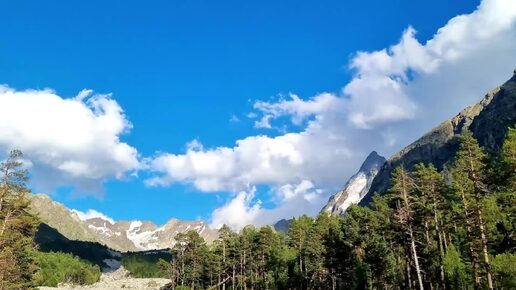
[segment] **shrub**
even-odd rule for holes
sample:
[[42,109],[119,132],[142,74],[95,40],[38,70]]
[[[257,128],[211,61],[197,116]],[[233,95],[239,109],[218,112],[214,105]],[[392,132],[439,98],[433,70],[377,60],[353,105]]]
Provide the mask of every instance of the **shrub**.
[[42,252],[38,252],[35,258],[39,265],[39,269],[34,278],[35,284],[39,286],[47,286],[54,287],[61,283],[67,283],[83,285],[88,285],[99,281],[101,273],[100,267],[78,258],[70,254],[58,252],[52,252],[46,253]]
[[492,266],[495,277],[495,280],[501,289],[516,289],[516,267],[515,269],[516,261],[516,254],[506,253],[496,255],[492,262]]
[[122,263],[125,269],[128,270],[131,276],[138,278],[161,278],[166,277],[166,273],[158,265],[159,260],[163,258],[170,261],[170,254],[158,253],[135,253],[126,255],[122,260]]

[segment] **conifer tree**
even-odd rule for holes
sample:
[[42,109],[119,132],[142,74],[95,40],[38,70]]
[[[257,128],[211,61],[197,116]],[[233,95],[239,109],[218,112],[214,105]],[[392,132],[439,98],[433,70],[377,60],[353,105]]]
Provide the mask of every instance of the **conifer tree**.
[[[425,245],[425,249],[427,261],[427,271],[431,267],[433,262],[438,265],[439,271],[439,280],[441,289],[445,289],[445,275],[443,263],[446,249],[446,245],[445,238],[446,234],[443,225],[443,211],[445,210],[444,193],[445,189],[444,178],[431,163],[428,167],[421,163],[414,167],[415,185],[418,193],[420,222],[422,223],[424,229]],[[434,273],[430,273],[430,283],[433,283],[433,279]]]
[[236,275],[236,262],[237,264],[236,255],[237,239],[236,235],[227,225],[223,225],[218,231],[219,237],[216,242],[216,246],[215,250],[217,251],[220,258],[220,265],[219,282],[222,283],[222,289],[225,290],[226,286],[228,280],[231,280],[231,283],[233,290],[236,285],[235,283]]
[[506,174],[508,191],[512,192],[516,192],[516,128],[509,128],[506,139],[503,145],[502,150],[502,157],[504,168]]
[[254,243],[256,235],[256,229],[252,226],[245,226],[242,230],[239,236],[240,254],[240,265],[241,263],[240,272],[242,277],[241,285],[243,289],[247,289],[249,284],[253,289],[255,285],[255,280],[253,279],[253,275],[255,267],[254,254]]
[[28,178],[28,172],[23,169],[23,165],[21,161],[23,156],[20,150],[14,150],[10,152],[8,159],[0,164],[0,172],[1,176],[0,189],[0,289],[28,289],[32,287],[31,280],[36,268],[33,256],[34,252],[34,245],[33,240],[38,222],[36,218],[28,212],[29,205],[29,201],[27,197],[29,190],[26,185]]
[[[413,179],[407,171],[403,167],[399,167],[394,170],[392,180],[392,186],[391,190],[396,199],[397,208],[395,213],[397,221],[404,230],[407,237],[411,255],[411,258],[416,271],[418,286],[420,290],[424,290],[422,272],[419,259],[418,252],[416,245],[417,241],[415,236],[413,222],[414,216],[414,198],[411,194],[414,188],[414,183]],[[409,270],[407,274],[411,275]]]
[[189,231],[185,233],[180,233],[175,236],[176,243],[172,251],[173,256],[171,268],[177,268],[177,271],[169,272],[173,274],[173,273],[177,272],[177,283],[173,283],[174,285],[189,286],[192,290],[197,289],[203,289],[203,281],[200,279],[203,277],[206,258],[207,256],[208,249],[203,238],[195,231]]
[[[460,139],[460,145],[454,165],[454,180],[455,188],[459,190],[462,197],[466,221],[471,228],[468,231],[471,236],[470,250],[475,268],[479,266],[476,260],[477,253],[475,245],[480,244],[481,253],[484,269],[486,276],[488,289],[494,289],[490,264],[488,245],[488,240],[484,215],[483,212],[483,200],[488,191],[487,185],[485,181],[487,176],[486,171],[486,156],[472,133],[468,131],[463,134]],[[475,279],[476,288],[480,288],[480,277],[477,269],[473,270],[477,273]],[[480,239],[480,243],[476,242],[475,234]]]
[[290,225],[288,233],[288,237],[290,246],[294,248],[297,252],[296,274],[298,275],[299,289],[305,289],[306,285],[307,278],[306,269],[306,245],[309,231],[313,223],[313,219],[305,215],[304,215],[296,219],[293,219]]

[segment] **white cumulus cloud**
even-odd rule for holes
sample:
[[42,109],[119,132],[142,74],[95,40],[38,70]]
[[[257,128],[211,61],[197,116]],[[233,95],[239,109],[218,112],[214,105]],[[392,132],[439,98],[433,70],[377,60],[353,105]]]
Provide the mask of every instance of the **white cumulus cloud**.
[[267,208],[263,207],[261,202],[253,200],[255,194],[256,188],[254,187],[249,190],[240,192],[232,199],[221,207],[217,208],[212,214],[211,219],[211,227],[218,228],[225,224],[235,230],[240,230],[245,226],[251,224],[259,226],[273,224],[282,219],[289,219],[293,217],[298,216],[301,212],[310,215],[315,215],[320,209],[320,204],[328,198],[323,194],[321,190],[315,188],[311,181],[303,180],[297,184],[286,184],[278,188],[274,188],[272,191],[277,199],[274,208]]
[[276,102],[269,102],[259,101],[255,102],[253,107],[262,113],[263,115],[260,121],[255,121],[255,127],[262,128],[271,128],[270,120],[273,119],[284,116],[290,116],[293,124],[299,125],[308,118],[316,115],[320,115],[332,111],[336,111],[343,108],[340,106],[341,100],[333,94],[327,93],[319,94],[305,101],[293,93],[289,94],[289,99],[280,98],[280,100]]
[[112,224],[115,224],[115,221],[111,218],[104,214],[93,209],[89,209],[85,212],[80,211],[72,208],[71,212],[76,214],[79,218],[80,220],[84,221],[96,218],[100,218],[109,222]]
[[57,186],[70,185],[86,192],[98,193],[101,183],[107,179],[124,177],[126,173],[138,169],[139,165],[138,154],[135,148],[120,140],[121,135],[128,132],[132,127],[119,104],[108,95],[93,94],[90,90],[81,91],[75,98],[62,98],[50,89],[18,91],[6,86],[0,86],[0,152],[5,154],[14,147],[21,150],[30,162],[35,184],[38,189],[50,190]]

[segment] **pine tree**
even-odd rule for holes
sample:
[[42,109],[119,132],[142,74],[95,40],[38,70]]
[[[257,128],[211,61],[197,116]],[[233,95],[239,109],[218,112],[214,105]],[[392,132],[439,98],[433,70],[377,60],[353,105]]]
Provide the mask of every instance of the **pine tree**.
[[383,287],[395,286],[400,279],[399,274],[400,270],[397,264],[396,248],[393,237],[396,235],[394,232],[391,218],[393,211],[389,206],[387,197],[374,196],[371,206],[370,226],[364,229],[370,228],[366,234],[365,233],[367,244],[366,262],[370,265],[372,281],[372,286],[379,289]]
[[236,268],[237,264],[236,255],[237,239],[236,235],[227,225],[223,225],[219,231],[219,237],[216,242],[216,249],[217,253],[220,258],[220,264],[219,283],[222,283],[222,289],[225,290],[226,286],[228,280],[231,280],[232,290],[236,285],[235,281],[236,277]]
[[328,216],[325,214],[328,219],[328,222],[326,227],[326,231],[323,237],[323,246],[325,247],[324,266],[327,272],[326,274],[329,280],[329,284],[331,284],[331,289],[334,290],[338,288],[339,286],[338,280],[340,275],[339,266],[339,261],[341,254],[341,250],[339,246],[343,238],[340,221],[341,220],[339,216]]
[[[483,260],[484,269],[487,279],[488,289],[494,289],[490,264],[487,233],[485,227],[485,219],[483,215],[483,199],[488,191],[487,185],[485,181],[487,176],[485,163],[486,157],[472,133],[468,131],[463,134],[460,139],[460,145],[454,165],[454,179],[455,187],[461,192],[465,213],[466,222],[473,226],[467,231],[473,234],[473,228],[478,233]],[[471,254],[474,261],[476,255],[474,247],[476,243],[474,236],[471,236]],[[476,288],[480,288],[480,276],[475,277]],[[478,268],[473,271],[478,273]]]
[[[424,290],[422,274],[416,243],[417,243],[413,228],[414,210],[414,198],[411,194],[414,188],[414,181],[407,171],[402,167],[398,167],[393,171],[391,192],[397,199],[397,209],[395,214],[398,222],[404,230],[408,240],[412,261],[416,271],[419,290]],[[411,271],[406,271],[409,276]]]
[[[189,286],[192,290],[204,288],[202,279],[204,274],[206,258],[208,253],[208,248],[203,238],[195,231],[189,231],[185,233],[180,233],[175,236],[176,242],[172,250],[173,258],[169,267],[172,281],[174,285]],[[176,278],[177,283],[173,282]],[[174,276],[177,272],[177,278]]]
[[508,191],[512,192],[516,192],[516,128],[510,128],[508,131],[507,136],[502,148],[502,158],[504,167],[505,175],[507,179],[507,183]]
[[324,287],[329,278],[325,266],[326,248],[324,245],[324,239],[328,234],[330,223],[330,219],[328,215],[322,212],[317,218],[310,228],[307,236],[306,247],[305,251],[306,255],[305,266],[307,275],[309,280],[308,282],[309,288],[314,288],[319,287],[328,288],[330,286]]
[[[445,238],[446,234],[443,225],[443,211],[445,210],[444,191],[445,186],[443,177],[431,163],[428,167],[421,163],[414,167],[415,185],[417,190],[419,202],[419,213],[424,230],[425,244],[425,249],[428,266],[425,268],[429,269],[436,263],[439,268],[439,274],[440,288],[446,289],[443,261],[446,249],[446,243]],[[430,279],[430,283],[433,283],[433,273],[429,273]]]
[[35,272],[36,266],[33,258],[33,254],[35,250],[33,241],[38,222],[36,218],[28,212],[29,205],[29,201],[27,197],[29,190],[26,185],[28,178],[28,172],[23,169],[23,165],[21,161],[23,156],[20,150],[11,151],[8,159],[0,164],[1,179],[0,188],[0,289],[28,289],[32,287],[32,276]]
[[256,238],[256,229],[252,226],[245,226],[242,230],[239,236],[239,243],[240,247],[239,258],[241,264],[240,268],[242,279],[241,283],[242,289],[246,289],[249,284],[253,290],[255,286],[255,280],[253,279],[253,275],[256,263],[254,259],[254,242]]
[[450,244],[447,250],[442,263],[445,273],[446,279],[451,289],[466,289],[468,285],[468,281],[466,277],[467,274],[466,270],[466,266],[463,262],[459,253],[453,244]]
[[[497,196],[496,204],[499,208],[500,213],[504,216],[504,221],[501,227],[504,231],[504,235],[501,247],[503,250],[515,252],[516,250],[516,235],[513,233],[516,228],[516,128],[510,128],[502,149],[502,163],[501,165],[504,179],[499,189],[500,191]],[[497,225],[497,231],[500,227],[500,224]]]
[[265,289],[269,289],[272,285],[270,269],[270,262],[271,262],[274,249],[280,244],[280,239],[271,226],[266,226],[259,229],[255,239],[256,245],[254,252],[255,252],[255,258],[257,266],[257,271],[258,277],[257,277],[259,288]]
[[343,244],[338,247],[345,250],[341,257],[346,264],[341,271],[345,273],[343,280],[349,281],[345,288],[361,289],[379,287],[390,283],[394,257],[391,251],[387,235],[383,227],[385,221],[381,213],[376,211],[371,208],[367,208],[356,206],[351,206],[346,212],[342,222],[342,238]]
[[307,280],[306,267],[306,245],[309,231],[313,223],[313,219],[305,215],[304,215],[296,219],[293,219],[291,223],[289,228],[288,235],[289,245],[294,248],[297,252],[297,265],[295,273],[296,273],[298,277],[299,289],[305,289]]

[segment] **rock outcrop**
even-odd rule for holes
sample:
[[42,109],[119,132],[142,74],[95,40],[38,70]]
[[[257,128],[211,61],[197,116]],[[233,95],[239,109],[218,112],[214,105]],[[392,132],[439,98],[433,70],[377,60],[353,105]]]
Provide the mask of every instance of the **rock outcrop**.
[[331,196],[328,202],[322,211],[331,214],[331,215],[336,214],[342,215],[350,205],[359,203],[368,192],[374,178],[386,160],[383,156],[378,155],[376,151],[370,153],[361,166],[358,172],[350,178],[342,190]]
[[441,170],[452,158],[458,149],[458,137],[467,130],[471,131],[477,139],[480,145],[489,153],[495,153],[499,151],[509,128],[516,124],[516,74],[501,86],[488,93],[480,102],[466,108],[453,118],[445,121],[429,132],[391,157],[382,167],[374,179],[366,197],[360,203],[367,204],[371,199],[374,192],[384,193],[390,185],[389,181],[392,170],[402,164],[409,170],[416,164],[420,162],[427,164],[431,163]]

